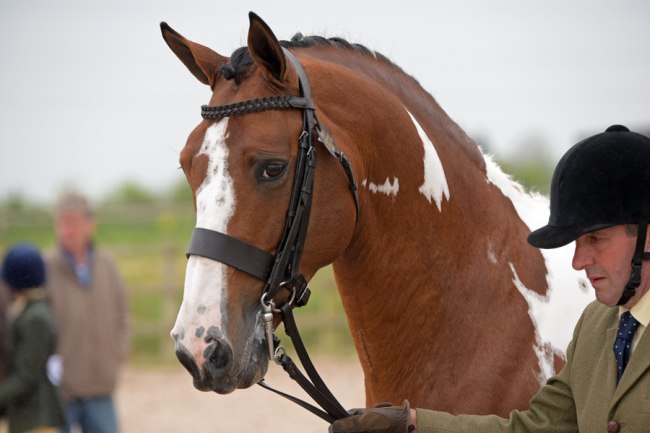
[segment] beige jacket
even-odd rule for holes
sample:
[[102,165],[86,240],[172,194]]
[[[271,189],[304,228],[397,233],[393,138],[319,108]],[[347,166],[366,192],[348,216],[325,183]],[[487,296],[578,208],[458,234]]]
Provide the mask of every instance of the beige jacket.
[[469,415],[454,417],[444,413],[418,409],[418,433],[487,432],[534,432],[538,433],[551,432],[561,433],[576,432],[607,432],[609,427],[613,431],[640,433],[650,433],[650,331],[642,335],[618,386],[616,384],[616,363],[612,350],[618,325],[618,309],[606,307],[594,300],[585,310],[575,329],[573,338],[567,350],[567,364],[558,375],[550,379],[531,401],[530,410],[512,412],[508,420],[492,416],[473,416]]
[[126,299],[125,289],[112,259],[95,248],[92,258],[92,282],[89,288],[83,287],[78,281],[76,274],[67,262],[62,251],[57,250],[47,255],[47,292],[57,324],[59,332],[58,353],[62,356],[63,372],[61,388],[65,397],[70,399],[110,395],[116,387],[120,367],[126,357],[128,345]]

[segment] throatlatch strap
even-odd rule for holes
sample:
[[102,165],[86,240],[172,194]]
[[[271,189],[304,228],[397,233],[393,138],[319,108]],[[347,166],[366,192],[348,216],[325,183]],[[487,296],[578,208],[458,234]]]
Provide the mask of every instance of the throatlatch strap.
[[252,245],[246,243],[222,233],[207,229],[196,227],[193,231],[190,243],[188,247],[187,256],[192,255],[197,255],[218,261],[235,268],[261,280],[266,281],[274,260],[274,256]]

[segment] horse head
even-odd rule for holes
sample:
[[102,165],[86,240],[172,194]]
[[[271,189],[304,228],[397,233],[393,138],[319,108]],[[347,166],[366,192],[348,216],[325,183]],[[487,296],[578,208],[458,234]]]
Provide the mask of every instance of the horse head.
[[[218,115],[206,118],[192,131],[180,156],[180,163],[195,197],[196,227],[250,245],[261,254],[277,258],[292,199],[297,194],[293,179],[301,168],[298,143],[305,133],[304,126],[305,111],[314,107],[286,107],[240,108],[248,102],[265,104],[262,100],[299,102],[306,84],[300,78],[300,65],[289,60],[288,54],[266,24],[251,12],[247,46],[237,50],[228,58],[185,38],[165,24],[161,24],[163,36],[170,48],[199,81],[211,87],[210,107],[226,107]],[[250,386],[263,378],[270,358],[263,322],[262,296],[267,276],[264,272],[256,277],[219,261],[197,254],[189,254],[182,304],[171,334],[175,341],[177,357],[193,376],[195,388],[224,394]],[[304,249],[299,261],[300,273],[308,280],[320,268],[332,262],[345,248],[355,228],[355,201],[334,198],[343,194],[350,195],[348,184],[337,159],[330,156],[323,145],[306,151],[324,155],[315,174],[312,212],[308,229],[304,227]],[[274,306],[286,302],[293,294],[281,288],[272,296]],[[304,67],[309,71],[310,59],[304,59]],[[231,249],[232,243],[222,248]]]

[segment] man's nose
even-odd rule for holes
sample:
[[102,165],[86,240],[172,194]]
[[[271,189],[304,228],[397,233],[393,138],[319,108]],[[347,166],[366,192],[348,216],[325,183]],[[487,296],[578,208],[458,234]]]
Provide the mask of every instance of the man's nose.
[[574,269],[579,271],[584,269],[587,265],[592,264],[592,259],[588,252],[588,249],[583,246],[577,241],[576,242],[574,254],[572,261],[572,266]]

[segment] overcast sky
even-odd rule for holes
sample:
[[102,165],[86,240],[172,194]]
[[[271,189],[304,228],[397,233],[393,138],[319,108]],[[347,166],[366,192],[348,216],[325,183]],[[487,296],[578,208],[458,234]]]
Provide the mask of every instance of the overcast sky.
[[497,155],[512,155],[523,141],[534,139],[546,143],[549,154],[555,160],[580,138],[603,130],[612,123],[623,123],[634,129],[650,127],[650,0],[488,0],[357,1],[215,0],[0,0],[0,199],[15,191],[35,200],[52,201],[62,188],[73,185],[97,199],[127,179],[161,190],[181,179],[177,157],[191,129],[200,121],[200,105],[209,101],[208,88],[200,84],[173,55],[160,36],[159,22],[164,20],[183,35],[227,55],[245,43],[250,9],[267,21],[279,39],[288,39],[295,33],[341,36],[383,53],[420,81],[457,123],[472,136],[488,142]]

